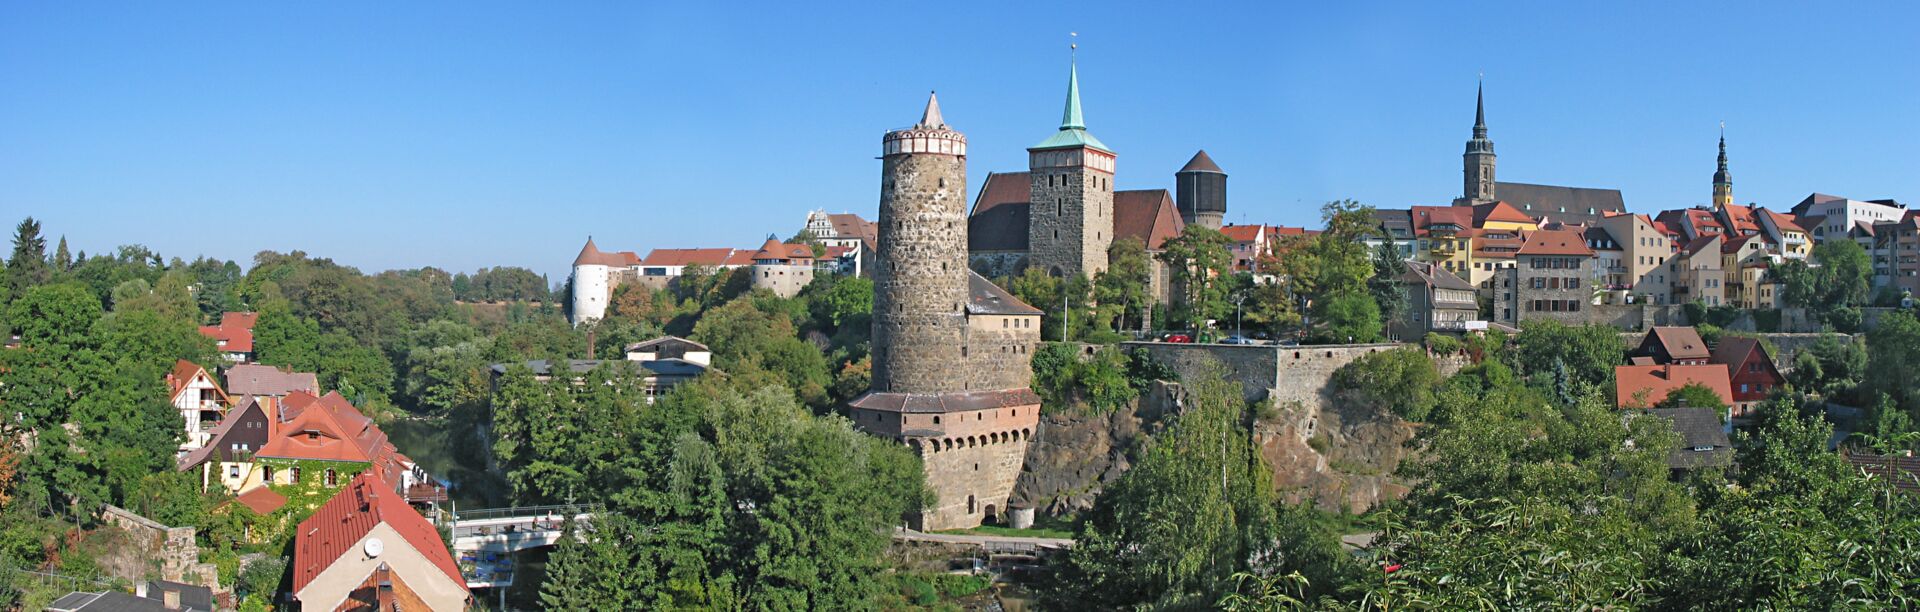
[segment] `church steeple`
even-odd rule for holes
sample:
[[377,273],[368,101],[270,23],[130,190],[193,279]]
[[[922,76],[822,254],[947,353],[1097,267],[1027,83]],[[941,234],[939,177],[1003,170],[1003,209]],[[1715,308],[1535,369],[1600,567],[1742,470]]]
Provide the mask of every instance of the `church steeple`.
[[1733,204],[1732,189],[1732,181],[1729,168],[1724,130],[1724,122],[1722,122],[1717,163],[1717,170],[1713,177],[1713,204],[1717,208]]
[[1085,129],[1078,87],[1077,72],[1077,58],[1070,63],[1070,75],[1066,103],[1060,128],[1062,130]]
[[1467,141],[1463,161],[1463,194],[1459,203],[1470,205],[1487,203],[1495,201],[1495,172],[1496,158],[1492,141],[1488,137],[1484,108],[1484,85],[1477,86],[1476,101],[1476,117],[1471,139]]

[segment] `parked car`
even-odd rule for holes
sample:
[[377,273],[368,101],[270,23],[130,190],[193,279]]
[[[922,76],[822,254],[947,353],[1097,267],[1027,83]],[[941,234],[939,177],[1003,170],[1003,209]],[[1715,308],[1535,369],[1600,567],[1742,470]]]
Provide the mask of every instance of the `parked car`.
[[1297,340],[1287,339],[1285,340],[1281,340],[1276,343],[1278,346],[1287,347],[1297,347],[1301,345]]
[[1169,343],[1191,343],[1194,341],[1192,336],[1184,334],[1169,334],[1163,337],[1162,341]]
[[1238,345],[1249,345],[1257,343],[1253,340],[1245,337],[1237,336],[1230,336],[1220,341],[1221,344]]

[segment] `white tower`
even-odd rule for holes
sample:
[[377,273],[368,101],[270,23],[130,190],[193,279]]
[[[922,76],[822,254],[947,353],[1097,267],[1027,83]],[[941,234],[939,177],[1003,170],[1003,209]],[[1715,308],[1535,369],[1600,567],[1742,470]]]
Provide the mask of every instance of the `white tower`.
[[610,278],[611,272],[608,262],[613,257],[598,250],[590,237],[573,264],[571,306],[571,322],[576,325],[592,320],[604,318],[610,297]]

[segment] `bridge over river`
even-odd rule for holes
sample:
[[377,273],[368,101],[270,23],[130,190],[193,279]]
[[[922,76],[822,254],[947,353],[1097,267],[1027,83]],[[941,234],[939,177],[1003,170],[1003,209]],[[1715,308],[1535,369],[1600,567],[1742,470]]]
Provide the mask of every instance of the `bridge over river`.
[[600,509],[594,506],[554,505],[452,511],[437,523],[449,530],[452,551],[469,588],[505,587],[512,584],[514,575],[513,552],[556,545],[570,520],[578,527],[589,526]]

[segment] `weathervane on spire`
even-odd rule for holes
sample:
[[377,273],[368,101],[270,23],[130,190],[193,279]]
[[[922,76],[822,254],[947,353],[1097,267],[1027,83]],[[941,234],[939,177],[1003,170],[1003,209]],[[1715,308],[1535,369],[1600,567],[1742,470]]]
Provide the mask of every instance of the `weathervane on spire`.
[[1070,32],[1070,54],[1077,56],[1077,32]]

